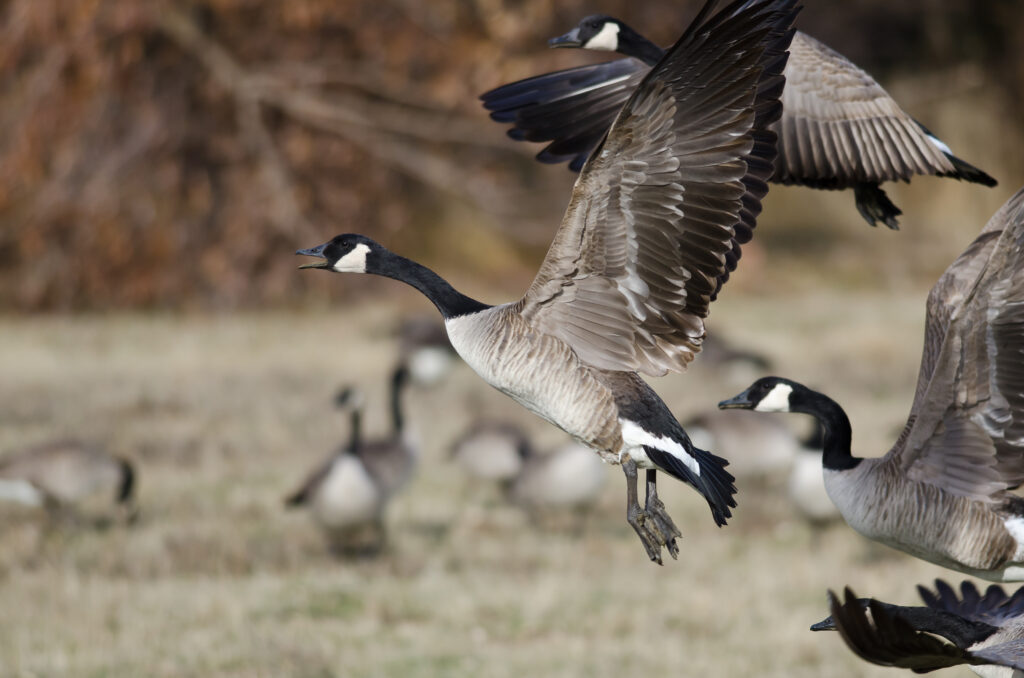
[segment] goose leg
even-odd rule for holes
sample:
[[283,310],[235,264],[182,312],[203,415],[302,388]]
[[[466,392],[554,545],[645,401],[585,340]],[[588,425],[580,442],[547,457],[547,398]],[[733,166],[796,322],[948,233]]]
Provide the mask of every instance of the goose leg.
[[[671,554],[675,555],[678,551],[671,536],[666,539],[666,535],[663,531],[663,524],[658,524],[662,515],[671,525],[671,520],[661,511],[661,517],[653,517],[646,509],[642,509],[638,503],[637,480],[637,467],[634,460],[630,459],[622,464],[627,482],[627,521],[633,528],[639,537],[650,559],[660,565],[662,564],[661,547],[666,545],[671,540],[672,544],[669,548]],[[650,488],[648,488],[648,503],[650,500]],[[654,501],[660,503],[655,494]]]
[[656,470],[649,468],[646,472],[646,494],[644,510],[656,533],[660,543],[665,545],[673,559],[677,559],[679,551],[676,541],[676,537],[681,537],[681,532],[667,513],[663,503],[657,495],[656,480]]

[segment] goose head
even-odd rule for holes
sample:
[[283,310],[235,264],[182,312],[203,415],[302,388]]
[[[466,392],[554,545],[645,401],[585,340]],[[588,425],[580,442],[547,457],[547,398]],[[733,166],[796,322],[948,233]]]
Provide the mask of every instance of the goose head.
[[622,22],[612,17],[604,15],[591,15],[586,17],[574,28],[564,35],[550,39],[548,43],[551,48],[577,48],[606,51],[619,51],[623,41],[628,39],[634,32]]
[[319,258],[321,261],[304,264],[299,268],[314,268],[331,270],[337,272],[372,273],[377,272],[378,262],[382,254],[388,252],[381,245],[363,235],[353,234],[341,234],[322,244],[312,248],[298,250],[295,254]]
[[765,412],[793,412],[800,411],[800,397],[805,388],[793,381],[779,377],[772,376],[759,379],[743,392],[718,404],[719,409],[744,409]]
[[350,410],[353,409],[362,409],[364,405],[364,397],[361,390],[353,386],[347,386],[338,391],[334,399],[334,403],[338,408]]

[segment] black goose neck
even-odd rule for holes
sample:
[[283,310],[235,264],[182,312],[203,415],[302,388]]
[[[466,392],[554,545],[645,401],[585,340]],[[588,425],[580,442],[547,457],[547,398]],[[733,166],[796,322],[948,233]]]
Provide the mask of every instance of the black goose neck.
[[360,407],[354,407],[350,414],[350,433],[348,447],[348,452],[357,452],[361,444],[362,437],[361,434],[361,421],[362,415]]
[[623,26],[620,31],[618,52],[637,59],[650,66],[657,64],[665,54],[665,50],[627,26]]
[[491,307],[462,294],[456,290],[445,280],[428,268],[416,262],[383,249],[374,257],[371,266],[367,268],[367,272],[392,278],[410,285],[425,295],[435,306],[446,320],[484,310]]
[[968,620],[956,614],[926,607],[908,607],[875,601],[891,614],[906,621],[916,630],[939,635],[961,648],[966,648],[987,638],[999,629],[986,623]]
[[852,429],[847,415],[838,403],[823,394],[802,387],[791,396],[791,407],[792,411],[808,414],[816,418],[822,429],[823,466],[827,469],[840,471],[852,469],[860,463],[861,459],[853,456],[851,452],[852,438]]
[[391,402],[392,424],[394,435],[397,437],[402,433],[404,425],[404,418],[401,403],[401,394],[404,387],[408,382],[409,374],[407,367],[403,365],[399,365],[392,373],[391,388]]

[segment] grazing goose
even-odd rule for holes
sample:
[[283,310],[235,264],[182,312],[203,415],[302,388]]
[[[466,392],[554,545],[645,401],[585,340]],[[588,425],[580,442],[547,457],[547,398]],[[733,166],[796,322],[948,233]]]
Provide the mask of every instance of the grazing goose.
[[1008,491],[1024,482],[1024,188],[1001,208],[971,245],[946,271],[929,294],[924,349],[915,397],[906,426],[891,450],[882,458],[852,457],[850,422],[842,408],[830,398],[787,379],[772,377],[760,379],[744,392],[718,405],[723,408],[739,408],[770,412],[802,412],[816,417],[825,428],[823,461],[826,490],[848,523],[863,535],[943,566],[996,581],[1024,581],[1024,500]]
[[474,479],[498,482],[504,484],[511,483],[521,472],[526,458],[531,454],[532,449],[530,441],[524,430],[513,423],[490,421],[478,421],[457,438],[450,447],[450,456]]
[[[908,180],[915,175],[941,175],[994,187],[996,180],[953,155],[949,147],[903,111],[873,78],[837,52],[798,30],[791,43],[781,119],[771,127],[779,136],[779,154],[771,181],[820,189],[854,189],[857,210],[871,226],[880,221],[897,230],[900,211],[879,186],[885,181]],[[514,124],[508,135],[517,140],[551,142],[537,157],[543,162],[556,163],[569,160],[571,168],[577,171],[608,128],[622,103],[663,54],[663,50],[617,19],[599,14],[585,18],[570,32],[549,42],[551,46],[616,51],[632,58],[559,71],[512,83],[483,94],[481,99],[495,121]]]
[[864,660],[880,665],[912,669],[916,674],[968,663],[973,671],[984,678],[1019,678],[1024,675],[1024,587],[1008,597],[1001,587],[991,584],[983,596],[970,581],[961,583],[961,597],[943,580],[936,580],[936,593],[920,586],[918,590],[926,605],[914,607],[895,605],[872,599],[857,599],[849,587],[845,589],[845,601],[841,601],[829,590],[831,616],[810,627],[814,631],[837,630],[852,651]]
[[570,508],[581,509],[588,507],[598,499],[607,479],[607,466],[587,447],[575,442],[569,442],[546,453],[535,452],[531,448],[520,472],[510,485],[510,495],[513,501],[529,510],[562,509]]
[[536,450],[524,430],[514,423],[487,421],[476,423],[453,443],[451,450],[452,457],[475,479],[500,482],[512,501],[528,508],[580,507],[592,503],[598,496],[606,480],[606,465],[590,449],[575,442],[569,442],[546,452]]
[[[736,262],[740,244],[750,239],[775,153],[775,135],[765,129],[780,113],[778,98],[796,0],[762,0],[732,4],[712,16],[714,0],[709,0],[690,27],[629,98],[606,137],[587,162],[574,187],[569,207],[539,272],[522,300],[493,307],[465,296],[424,266],[394,254],[365,236],[347,233],[299,254],[322,259],[305,267],[388,276],[417,288],[439,309],[456,352],[486,381],[625,470],[627,481],[627,518],[653,561],[660,563],[663,545],[676,557],[678,531],[656,494],[656,469],[694,486],[707,500],[718,525],[731,516],[735,490],[725,460],[694,447],[662,401],[637,373],[657,375],[684,368],[699,350],[709,305]],[[647,502],[643,510],[637,502],[637,468],[647,468]]]
[[132,464],[124,459],[110,455],[95,446],[76,440],[60,440],[40,444],[3,458],[0,462],[0,500],[12,501],[32,506],[45,506],[55,513],[70,509],[93,497],[105,492],[127,521],[135,517],[134,493],[136,474]]
[[393,371],[391,386],[392,432],[388,438],[366,441],[362,440],[361,423],[363,396],[358,390],[350,387],[341,391],[335,400],[337,405],[350,411],[350,441],[330,459],[311,473],[300,488],[286,498],[285,503],[288,507],[308,506],[315,520],[327,535],[332,547],[342,552],[348,550],[360,535],[369,532],[373,548],[382,547],[384,536],[383,514],[388,502],[408,481],[414,472],[418,455],[417,450],[405,439],[401,395],[409,379],[408,371],[402,366]]

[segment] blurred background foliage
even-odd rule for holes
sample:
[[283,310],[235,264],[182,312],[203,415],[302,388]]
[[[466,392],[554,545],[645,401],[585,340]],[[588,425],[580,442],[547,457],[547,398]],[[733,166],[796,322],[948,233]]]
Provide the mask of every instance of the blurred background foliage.
[[[297,274],[291,252],[345,231],[361,231],[440,269],[455,281],[482,289],[523,290],[549,241],[568,197],[572,174],[531,161],[538,148],[510,142],[477,104],[478,93],[516,78],[593,61],[598,55],[546,49],[544,40],[567,30],[587,13],[613,13],[662,44],[670,44],[695,13],[699,0],[433,0],[201,0],[163,3],[137,0],[6,0],[0,23],[0,309],[28,311],[134,308],[226,308],[317,303],[368,289],[362,278],[340,285],[323,275]],[[1001,179],[995,191],[931,179],[888,190],[906,213],[898,235],[867,229],[856,214],[851,196],[822,196],[798,189],[774,190],[738,287],[752,289],[768,261],[793,262],[786,270],[824,268],[850,284],[909,276],[930,282],[1024,179],[1019,92],[1024,91],[1024,10],[1018,0],[808,0],[798,26],[866,68],[912,113],[950,144],[959,155]]]

